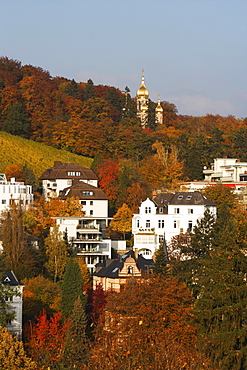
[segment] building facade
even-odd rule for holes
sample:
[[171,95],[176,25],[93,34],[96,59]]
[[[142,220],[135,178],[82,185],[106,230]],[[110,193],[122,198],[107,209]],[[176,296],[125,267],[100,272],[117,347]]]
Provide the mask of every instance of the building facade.
[[55,161],[54,166],[44,171],[44,172],[39,179],[42,183],[43,195],[46,201],[50,198],[58,197],[60,192],[66,188],[72,185],[73,181],[76,180],[86,183],[93,186],[98,187],[98,179],[92,170],[82,166],[72,163],[63,163],[60,161]]
[[9,331],[12,335],[16,336],[18,340],[22,340],[22,309],[23,303],[22,294],[24,286],[24,284],[20,283],[17,279],[13,271],[8,271],[3,274],[3,278],[2,283],[4,286],[8,286],[16,292],[16,294],[12,297],[8,299],[9,309],[10,313],[14,312],[16,317],[12,320],[6,323],[6,326]]
[[237,159],[224,157],[225,158],[216,158],[212,164],[210,169],[204,168],[203,173],[205,177],[205,181],[212,182],[210,181],[225,182],[247,182],[247,162],[241,162]]
[[146,259],[141,255],[135,256],[134,252],[131,250],[121,256],[117,259],[111,260],[107,260],[102,263],[96,264],[96,270],[93,275],[93,288],[95,289],[97,285],[101,285],[105,291],[110,291],[108,290],[119,292],[128,279],[135,277],[136,278],[140,278],[144,276],[149,273],[152,269],[154,263],[152,259]]
[[187,231],[192,231],[198,220],[202,218],[207,208],[216,218],[216,205],[210,200],[197,191],[193,192],[162,193],[151,199],[147,199],[139,206],[139,213],[133,215],[132,224],[132,233],[134,237],[134,249],[141,253],[144,257],[149,258],[154,255],[160,244],[165,242],[168,246],[174,236]]
[[28,185],[25,185],[24,182],[17,182],[16,183],[15,178],[11,178],[11,181],[7,181],[5,174],[0,174],[0,212],[1,212],[9,208],[13,203],[18,204],[19,204],[24,208],[28,207],[33,201],[32,186]]

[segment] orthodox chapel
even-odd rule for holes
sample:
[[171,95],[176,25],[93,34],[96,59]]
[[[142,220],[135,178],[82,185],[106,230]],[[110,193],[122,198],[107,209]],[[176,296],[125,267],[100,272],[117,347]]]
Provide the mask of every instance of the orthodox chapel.
[[[137,115],[140,120],[142,126],[144,129],[147,125],[148,121],[148,114],[149,96],[149,92],[145,85],[144,76],[144,70],[142,70],[142,80],[141,85],[137,91],[136,95],[137,107]],[[160,96],[159,96],[157,105],[155,109],[155,117],[156,123],[161,124],[163,124],[163,109],[160,102]]]

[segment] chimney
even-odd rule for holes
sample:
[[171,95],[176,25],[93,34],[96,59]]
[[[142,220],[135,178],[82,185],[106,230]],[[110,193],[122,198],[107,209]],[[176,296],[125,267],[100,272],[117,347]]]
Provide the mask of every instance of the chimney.
[[60,161],[54,161],[54,167],[56,168],[62,165],[62,162]]

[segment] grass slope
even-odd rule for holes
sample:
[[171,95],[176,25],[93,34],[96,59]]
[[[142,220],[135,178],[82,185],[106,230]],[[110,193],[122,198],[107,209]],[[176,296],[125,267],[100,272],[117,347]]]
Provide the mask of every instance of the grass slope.
[[29,140],[0,131],[0,173],[4,173],[7,167],[12,164],[16,164],[22,166],[25,164],[32,170],[37,178],[48,168],[53,166],[55,160],[61,161],[65,163],[76,163],[89,168],[92,162],[92,159],[77,155],[64,150],[60,150],[35,141]]

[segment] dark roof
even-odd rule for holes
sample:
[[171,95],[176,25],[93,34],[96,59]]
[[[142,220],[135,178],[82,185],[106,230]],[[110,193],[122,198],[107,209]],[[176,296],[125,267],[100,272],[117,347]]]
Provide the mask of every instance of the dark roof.
[[14,286],[18,286],[22,285],[22,286],[25,284],[20,283],[17,279],[13,271],[7,271],[2,274],[2,284],[7,285]]
[[91,185],[78,180],[74,180],[72,186],[66,188],[61,191],[60,191],[59,195],[62,200],[64,200],[68,198],[74,197],[74,198],[94,200],[108,200],[108,198],[104,192],[101,189]]
[[[97,176],[94,173],[91,169],[84,167],[74,163],[63,163],[60,161],[55,161],[53,167],[46,169],[40,177],[39,180],[46,180],[67,179],[71,179],[75,178],[85,180],[98,180]],[[68,172],[80,172],[79,176],[68,175]]]
[[193,192],[176,192],[175,194],[169,193],[162,193],[153,199],[154,203],[158,206],[171,205],[200,205],[215,206],[217,205],[201,193],[199,191],[195,191]]
[[[98,271],[94,272],[94,274],[93,275],[101,277],[118,278],[119,278],[119,271],[121,271],[124,265],[125,260],[129,257],[132,257],[136,262],[136,264],[139,269],[140,270],[145,271],[154,264],[152,259],[145,259],[142,255],[138,255],[138,257],[136,260],[133,250],[130,250],[123,255],[119,257],[119,259],[110,260],[106,260],[102,263],[96,264],[96,269],[100,269]],[[125,279],[126,277],[127,276],[122,277]]]

